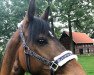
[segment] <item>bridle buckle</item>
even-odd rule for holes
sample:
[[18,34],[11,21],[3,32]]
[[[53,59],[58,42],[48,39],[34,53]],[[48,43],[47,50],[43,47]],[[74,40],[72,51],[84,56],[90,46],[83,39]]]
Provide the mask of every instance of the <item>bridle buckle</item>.
[[58,68],[59,67],[58,64],[53,61],[52,62],[50,66],[50,70],[51,69],[55,72]]

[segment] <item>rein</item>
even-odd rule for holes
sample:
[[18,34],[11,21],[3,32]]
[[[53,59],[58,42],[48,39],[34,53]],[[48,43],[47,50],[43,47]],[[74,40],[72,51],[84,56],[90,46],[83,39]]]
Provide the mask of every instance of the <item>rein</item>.
[[24,49],[24,52],[26,56],[26,59],[27,71],[31,73],[30,60],[30,56],[34,57],[35,58],[39,61],[46,65],[48,65],[50,68],[49,69],[51,73],[51,75],[55,75],[56,70],[57,72],[58,67],[61,67],[62,66],[69,61],[73,59],[76,59],[77,61],[77,56],[76,55],[72,55],[74,54],[70,51],[66,51],[55,57],[54,56],[54,60],[52,61],[51,61],[47,59],[42,56],[41,56],[29,48],[29,47],[26,43],[25,38],[23,32],[22,28],[23,29],[22,25],[23,27],[22,23],[23,22],[19,23],[18,22],[18,27],[20,36],[22,41],[22,45]]

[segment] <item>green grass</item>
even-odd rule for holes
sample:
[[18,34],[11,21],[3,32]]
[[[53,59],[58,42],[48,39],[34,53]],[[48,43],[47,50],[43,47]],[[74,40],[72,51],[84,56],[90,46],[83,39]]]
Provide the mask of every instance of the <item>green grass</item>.
[[[84,69],[87,75],[94,75],[94,55],[79,55],[78,58],[79,56],[79,61],[80,63]],[[29,74],[25,73],[27,74],[24,75],[31,75]]]
[[79,56],[79,61],[83,67],[85,71],[87,74],[88,75],[94,75],[94,56],[92,55],[83,55]]

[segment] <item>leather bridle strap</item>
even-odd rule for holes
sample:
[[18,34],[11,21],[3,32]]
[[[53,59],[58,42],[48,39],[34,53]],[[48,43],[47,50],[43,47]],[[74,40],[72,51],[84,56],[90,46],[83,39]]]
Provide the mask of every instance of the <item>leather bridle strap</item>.
[[[29,50],[25,50],[25,54],[28,55],[30,55],[26,58],[27,60],[29,56],[31,56],[35,58],[40,61],[46,65],[49,65],[50,67],[50,69],[51,75],[54,75],[54,71],[55,72],[53,68],[52,69],[53,65],[55,67],[59,66],[55,64],[57,63],[55,63],[50,61],[39,55],[34,52],[35,51]],[[29,63],[30,63],[30,61],[26,61]],[[29,70],[28,71],[31,73]],[[28,65],[28,64],[27,63],[27,65]],[[30,69],[30,68],[29,67],[29,69]]]
[[30,56],[28,55],[24,55],[26,56],[25,60],[26,58],[26,62],[27,72],[31,73],[31,69],[30,60]]
[[[25,41],[24,35],[22,29],[22,27],[23,29],[22,24],[19,23],[18,26],[20,36],[22,41],[22,45],[25,51],[26,50],[28,49],[28,47]],[[31,73],[30,60],[30,56],[26,54],[25,55],[26,59],[25,57],[26,62],[27,72],[30,72]]]
[[55,75],[55,71],[54,73],[53,69],[50,69],[50,73],[51,75]]

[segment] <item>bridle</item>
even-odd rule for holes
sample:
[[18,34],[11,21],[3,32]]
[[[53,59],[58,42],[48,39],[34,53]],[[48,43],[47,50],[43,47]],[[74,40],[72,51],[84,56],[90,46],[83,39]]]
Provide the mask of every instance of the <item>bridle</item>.
[[31,73],[30,60],[30,56],[34,57],[35,58],[39,61],[43,63],[44,64],[49,66],[49,70],[51,71],[51,75],[55,75],[55,71],[57,71],[58,67],[60,67],[64,65],[64,64],[70,60],[75,59],[77,60],[77,56],[76,55],[72,55],[74,54],[70,51],[66,51],[55,57],[53,61],[51,61],[47,59],[42,56],[41,56],[29,48],[29,47],[26,43],[25,38],[23,32],[23,27],[22,22],[17,24],[19,25],[18,26],[20,37],[22,41],[22,45],[24,49],[24,52],[26,56],[26,59],[27,71]]

